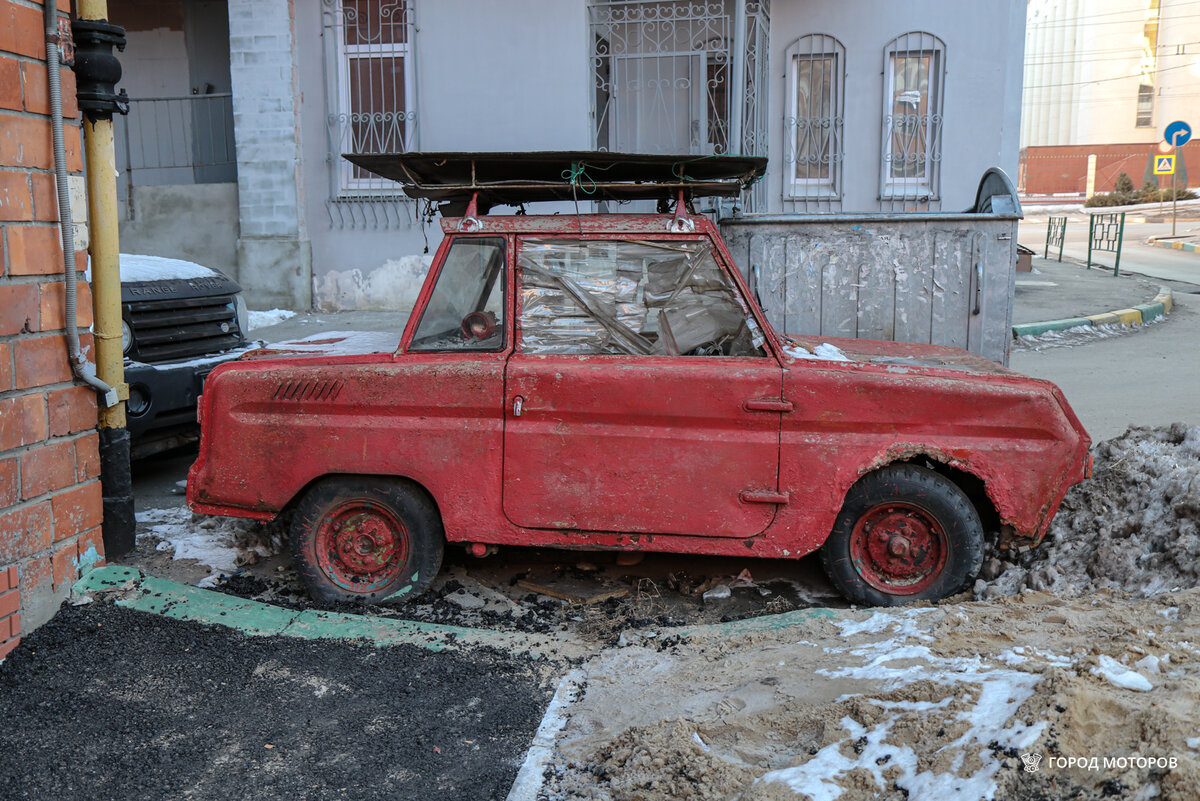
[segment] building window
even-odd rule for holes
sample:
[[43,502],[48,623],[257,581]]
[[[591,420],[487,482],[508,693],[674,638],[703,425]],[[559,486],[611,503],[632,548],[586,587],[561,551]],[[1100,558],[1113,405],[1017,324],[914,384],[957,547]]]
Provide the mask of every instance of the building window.
[[929,33],[911,32],[899,36],[887,45],[884,52],[885,93],[884,98],[881,185],[881,198],[886,200],[926,202],[938,200],[945,65],[945,47],[941,40]]
[[594,82],[594,129],[597,149],[621,152],[711,154],[728,152],[730,120],[730,70],[735,2],[702,3],[635,0],[592,0],[588,7],[593,46],[591,57]]
[[327,90],[332,182],[339,197],[400,193],[397,184],[377,177],[341,158],[341,153],[385,153],[412,150],[416,139],[415,72],[413,54],[413,12],[410,0],[323,0],[324,31],[326,44],[326,63],[329,76]]
[[838,40],[827,35],[811,34],[800,38],[787,49],[786,60],[788,66],[785,125],[784,198],[828,203],[841,199],[841,173],[843,157],[842,127],[844,106],[845,49]]
[[1153,112],[1154,86],[1140,85],[1138,91],[1137,104],[1136,127],[1153,127]]

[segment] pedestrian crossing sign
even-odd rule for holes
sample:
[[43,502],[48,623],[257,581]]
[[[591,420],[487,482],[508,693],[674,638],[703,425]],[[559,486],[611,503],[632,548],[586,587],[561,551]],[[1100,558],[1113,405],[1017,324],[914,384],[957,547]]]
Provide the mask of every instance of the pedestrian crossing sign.
[[1175,173],[1175,155],[1156,155],[1154,158],[1154,175],[1170,175]]

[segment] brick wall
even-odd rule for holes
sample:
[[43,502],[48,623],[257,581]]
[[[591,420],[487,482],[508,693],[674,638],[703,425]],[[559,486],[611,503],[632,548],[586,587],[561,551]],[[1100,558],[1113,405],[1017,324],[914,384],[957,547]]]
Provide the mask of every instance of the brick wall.
[[[1097,156],[1095,192],[1110,192],[1114,190],[1116,181],[1121,172],[1127,173],[1133,182],[1135,189],[1141,189],[1148,160],[1154,154],[1158,154],[1157,144],[1134,144],[1039,146],[1026,147],[1021,151],[1019,170],[1019,191],[1027,195],[1076,194],[1082,196],[1086,190],[1089,154]],[[1195,184],[1200,172],[1200,149],[1190,145],[1179,149],[1178,158],[1186,160],[1186,168],[1190,183]],[[1171,186],[1171,176],[1159,176],[1159,186],[1165,188]],[[1185,185],[1181,174],[1179,186]]]
[[[94,392],[72,380],[64,330],[64,282],[52,151],[41,4],[30,0],[0,0],[0,659],[15,646],[22,628],[29,630],[52,616],[81,567],[103,556],[100,527],[102,511]],[[80,133],[73,72],[62,70],[68,172],[82,173]],[[91,296],[80,274],[77,317],[84,349],[91,347]],[[86,266],[86,252],[72,254],[80,270]],[[66,12],[69,0],[59,0],[59,12]],[[87,212],[74,209],[80,220]]]

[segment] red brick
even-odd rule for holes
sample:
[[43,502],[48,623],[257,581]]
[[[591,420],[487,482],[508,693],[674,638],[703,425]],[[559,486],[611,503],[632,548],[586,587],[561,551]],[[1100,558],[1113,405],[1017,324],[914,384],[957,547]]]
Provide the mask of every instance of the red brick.
[[25,62],[20,65],[21,75],[21,83],[25,110],[33,113],[50,114],[49,93],[47,78],[47,69],[44,63],[30,62]]
[[[46,119],[27,117],[20,117],[5,113],[0,113],[0,166],[30,167],[48,170],[53,168],[53,155],[50,122]],[[78,137],[76,134],[76,156],[78,156],[77,143]],[[68,126],[68,131],[74,126]],[[67,142],[71,141],[68,135]]]
[[45,40],[43,12],[42,8],[34,8],[12,5],[12,21],[15,44],[14,52],[40,60],[45,61]]
[[20,638],[17,639],[13,639],[3,643],[0,643],[0,660],[5,658],[20,644]]
[[60,547],[52,557],[53,573],[53,586],[56,590],[65,585],[73,584],[77,578],[77,569],[78,561],[76,544],[72,542]]
[[[81,567],[93,567],[105,564],[104,553],[104,548],[101,528],[97,527],[82,534],[77,541],[77,548]],[[90,554],[89,551],[94,551],[95,555]],[[98,556],[98,561],[93,561]]]
[[10,566],[4,573],[0,573],[0,588],[4,585],[3,577],[7,575],[7,588],[14,589],[18,587],[19,574],[17,566]]
[[[10,507],[19,501],[18,458],[9,458],[0,461],[0,507]],[[4,582],[0,579],[0,590],[4,589]]]
[[81,128],[73,124],[66,124],[64,128],[64,143],[66,159],[66,170],[71,173],[78,173],[83,171],[81,141]]
[[97,480],[52,497],[55,542],[100,525],[102,521],[102,500],[101,485]]
[[20,110],[23,106],[21,94],[20,65],[17,61],[3,57],[0,61],[0,108],[15,110]]
[[51,173],[36,173],[30,173],[33,204],[34,221],[53,222],[58,220],[58,212],[56,183],[55,176]]
[[76,461],[76,482],[81,483],[100,476],[100,462],[98,452],[98,434],[91,434],[75,441]]
[[0,307],[3,311],[0,321],[0,335],[9,335],[37,330],[38,320],[38,286],[30,284],[12,284],[0,286]]
[[95,392],[87,387],[73,387],[52,392],[47,395],[49,415],[50,436],[64,436],[95,428],[97,423],[97,404]]
[[76,471],[74,442],[65,441],[44,444],[27,451],[21,456],[21,471],[22,499],[28,499],[76,484]]
[[70,119],[79,118],[79,110],[77,104],[77,85],[75,73],[69,69],[62,69],[60,73],[63,113],[65,118]]
[[[47,438],[47,415],[45,399],[41,393],[34,393],[0,400],[0,451],[10,450],[17,447],[42,441]],[[0,563],[6,561],[0,558]]]
[[27,173],[19,172],[1,171],[0,176],[0,221],[28,221],[33,219],[33,202]]
[[0,621],[0,635],[4,634],[3,627],[3,623],[8,623],[8,637],[19,637],[21,631],[20,626],[21,621],[20,614],[18,613],[10,616],[4,621]]
[[14,360],[16,387],[22,389],[69,381],[72,375],[68,360],[65,338],[61,336],[49,336],[47,337],[20,339],[13,341]]
[[[89,257],[86,250],[78,250],[75,254],[74,262],[78,273],[82,273],[87,270]],[[81,282],[84,280],[82,275],[77,276]]]
[[13,379],[12,375],[11,346],[7,343],[0,343],[0,392],[6,392],[12,389],[12,383]]
[[49,548],[53,542],[52,533],[52,510],[50,500],[20,508],[0,514],[0,562],[13,562]]
[[10,275],[45,275],[63,272],[63,265],[60,234],[57,226],[8,226],[6,231]]
[[[40,331],[61,330],[65,328],[65,282],[40,284]],[[76,281],[76,313],[77,325],[81,328],[86,328],[92,325],[92,300],[90,286],[86,281]]]
[[20,604],[19,601],[19,592],[16,590],[11,590],[4,593],[0,594],[0,617],[4,617],[18,612]]

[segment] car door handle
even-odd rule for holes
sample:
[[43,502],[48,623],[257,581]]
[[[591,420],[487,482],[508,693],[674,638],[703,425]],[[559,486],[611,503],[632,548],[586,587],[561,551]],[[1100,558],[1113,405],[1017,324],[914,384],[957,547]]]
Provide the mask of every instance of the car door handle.
[[762,490],[744,490],[739,493],[739,500],[745,503],[780,504],[787,504],[790,496],[786,493],[780,493]]
[[522,415],[524,402],[524,398],[518,395],[513,398],[513,417],[519,417]]
[[743,401],[743,409],[747,411],[788,412],[793,411],[794,407],[792,403],[786,400],[766,398],[751,398]]

